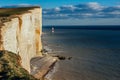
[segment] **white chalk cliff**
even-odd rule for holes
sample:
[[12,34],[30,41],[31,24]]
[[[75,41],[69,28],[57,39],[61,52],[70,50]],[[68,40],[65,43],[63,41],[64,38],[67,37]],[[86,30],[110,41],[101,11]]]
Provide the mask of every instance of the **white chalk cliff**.
[[[30,59],[36,56],[41,56],[41,53],[40,52],[42,48],[41,40],[42,26],[42,9],[40,8],[34,8],[29,10],[24,13],[11,15],[10,18],[8,17],[1,17],[0,26],[0,50],[7,50],[15,53],[20,55],[21,59],[21,61],[23,68],[24,68],[30,72]],[[4,19],[3,18],[8,19],[8,21],[4,21]],[[3,22],[2,20],[3,19]]]

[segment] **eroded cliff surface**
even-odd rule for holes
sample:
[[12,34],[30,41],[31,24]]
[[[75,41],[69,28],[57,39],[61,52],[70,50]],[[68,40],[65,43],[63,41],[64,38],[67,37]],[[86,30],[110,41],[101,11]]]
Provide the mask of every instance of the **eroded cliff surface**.
[[[3,12],[5,13],[5,10],[9,12],[6,12],[6,14],[4,14],[1,12],[0,13],[0,50],[7,50],[15,53],[20,55],[21,57],[22,62],[21,60],[21,62],[23,67],[30,72],[30,59],[36,56],[41,56],[41,53],[40,52],[42,48],[41,40],[41,36],[40,38],[42,31],[42,12],[41,8],[37,7],[35,8],[25,9],[25,11],[22,9],[8,9],[9,10],[3,9]],[[24,11],[22,12],[21,10],[22,10]],[[18,11],[15,11],[16,10]],[[13,12],[15,13],[12,13]]]

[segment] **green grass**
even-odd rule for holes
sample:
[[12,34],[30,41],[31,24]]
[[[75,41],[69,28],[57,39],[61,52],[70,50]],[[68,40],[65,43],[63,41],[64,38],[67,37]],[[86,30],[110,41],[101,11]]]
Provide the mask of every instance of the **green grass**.
[[7,51],[0,51],[0,80],[36,80],[33,76],[28,73],[28,71],[23,68],[22,69],[21,63],[21,61],[20,63],[21,59],[19,55],[17,55],[14,53]]
[[29,12],[27,11],[35,8],[41,8],[39,6],[35,6],[33,7],[26,7],[14,8],[0,8],[0,17],[8,17],[12,15],[26,13],[24,12]]

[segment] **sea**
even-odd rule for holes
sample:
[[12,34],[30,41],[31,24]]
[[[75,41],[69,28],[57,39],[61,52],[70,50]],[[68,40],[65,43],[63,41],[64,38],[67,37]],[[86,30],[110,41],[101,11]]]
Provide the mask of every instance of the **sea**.
[[52,75],[48,75],[49,79],[52,80],[120,80],[120,26],[113,26],[109,25],[111,26],[54,26],[54,32],[51,31],[51,30],[53,26],[43,26],[42,43],[44,48],[48,50],[49,54],[55,54],[68,57],[73,57],[69,60],[67,59],[65,60],[61,60],[56,63],[54,69],[54,71],[50,71]]

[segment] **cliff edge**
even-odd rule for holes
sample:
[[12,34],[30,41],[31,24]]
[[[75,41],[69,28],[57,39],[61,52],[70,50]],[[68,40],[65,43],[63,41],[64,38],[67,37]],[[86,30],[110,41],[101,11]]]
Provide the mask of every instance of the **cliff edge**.
[[36,56],[42,56],[42,54],[40,52],[42,48],[41,37],[40,38],[42,31],[42,9],[39,7],[27,7],[23,8],[0,8],[0,50],[5,50],[10,51],[18,55],[20,55],[21,59],[21,63],[24,69],[25,68],[29,73],[30,71],[30,59]]

